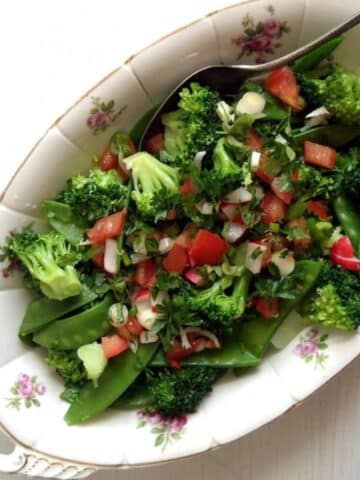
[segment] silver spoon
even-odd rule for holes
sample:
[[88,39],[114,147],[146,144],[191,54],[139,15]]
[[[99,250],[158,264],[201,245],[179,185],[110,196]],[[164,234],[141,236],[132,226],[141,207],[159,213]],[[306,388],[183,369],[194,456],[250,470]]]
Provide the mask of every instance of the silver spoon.
[[141,150],[146,141],[153,135],[161,130],[161,115],[165,112],[175,109],[178,101],[178,92],[189,82],[198,82],[209,86],[217,90],[221,94],[227,94],[236,92],[244,81],[250,77],[268,72],[276,68],[292,63],[315,48],[320,46],[326,42],[349,30],[360,23],[360,11],[342,23],[315,39],[303,46],[277,59],[258,65],[215,65],[203,67],[190,75],[178,84],[157,109],[147,126],[140,141],[139,149]]

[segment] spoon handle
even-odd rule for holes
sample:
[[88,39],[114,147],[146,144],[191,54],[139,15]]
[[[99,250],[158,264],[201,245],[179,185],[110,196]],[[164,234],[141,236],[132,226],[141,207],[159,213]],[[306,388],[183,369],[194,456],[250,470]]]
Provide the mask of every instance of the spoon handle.
[[301,47],[277,59],[258,65],[232,65],[232,67],[244,70],[249,70],[253,72],[265,72],[291,63],[309,52],[315,48],[320,46],[326,42],[349,30],[360,23],[360,11],[342,23]]

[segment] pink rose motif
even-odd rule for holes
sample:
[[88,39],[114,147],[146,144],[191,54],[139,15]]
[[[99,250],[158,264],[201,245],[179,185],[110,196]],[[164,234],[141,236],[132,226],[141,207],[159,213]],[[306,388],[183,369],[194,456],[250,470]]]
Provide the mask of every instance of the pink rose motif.
[[250,49],[254,52],[261,52],[265,50],[269,47],[271,43],[271,39],[267,36],[262,34],[257,34],[252,37],[250,41]]
[[163,423],[164,420],[162,416],[158,413],[154,411],[155,412],[151,412],[148,416],[148,422],[152,425],[157,425]]
[[20,383],[19,388],[19,392],[21,396],[26,398],[31,397],[34,393],[34,388],[32,384],[30,383]]
[[30,376],[26,374],[22,373],[20,373],[18,377],[18,379],[19,383],[23,384],[27,384],[30,380]]
[[279,34],[280,30],[280,26],[279,22],[276,19],[272,18],[268,18],[263,24],[263,34],[271,38],[275,37]]
[[107,112],[98,112],[100,113],[96,114],[96,126],[101,126],[107,123],[107,116],[108,118]]
[[90,114],[87,120],[87,125],[90,129],[94,129],[96,127],[97,123],[97,115],[95,114]]
[[46,386],[43,384],[38,384],[36,388],[36,392],[41,396],[45,394],[46,392]]
[[294,353],[299,356],[303,355],[303,345],[304,344],[301,343],[297,344],[294,350]]
[[178,433],[183,429],[187,422],[187,418],[185,415],[181,415],[172,419],[169,426],[171,434],[172,433]]
[[239,47],[244,46],[242,45],[246,42],[246,38],[242,35],[239,36],[233,39],[233,44],[234,44]]
[[317,349],[317,345],[315,342],[311,341],[305,341],[303,344],[303,354],[306,355],[311,355],[315,353]]

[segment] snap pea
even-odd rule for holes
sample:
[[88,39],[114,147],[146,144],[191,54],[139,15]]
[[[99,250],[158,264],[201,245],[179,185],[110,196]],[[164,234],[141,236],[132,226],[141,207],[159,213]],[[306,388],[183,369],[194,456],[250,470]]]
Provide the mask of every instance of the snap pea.
[[128,393],[129,392],[125,392],[125,394],[120,396],[111,406],[112,408],[116,408],[130,410],[130,409],[135,410],[142,409],[149,406],[153,405],[153,396],[150,391],[147,385],[141,385],[141,386]]
[[158,344],[150,344],[146,345],[140,345],[135,355],[129,350],[110,361],[104,372],[100,378],[96,386],[90,381],[81,389],[77,398],[72,404],[65,415],[66,422],[70,425],[81,423],[99,414],[115,402],[128,388],[136,379],[141,372],[147,365],[158,348]]
[[343,42],[344,36],[339,36],[330,40],[324,44],[305,55],[298,60],[294,62],[292,66],[292,70],[296,73],[303,73],[316,67],[321,61],[325,59]]
[[103,300],[92,307],[76,315],[57,321],[35,334],[33,338],[34,342],[49,349],[54,348],[54,349],[69,350],[76,349],[81,346],[94,341],[106,334],[110,331],[111,327],[107,317],[109,307],[113,302],[112,295],[107,295]]
[[299,200],[292,204],[291,204],[287,210],[285,219],[289,220],[293,220],[303,215],[307,208],[307,202],[303,200]]
[[139,146],[139,143],[145,129],[158,107],[158,104],[150,109],[142,116],[131,130],[129,135],[137,147]]
[[356,126],[352,127],[340,125],[330,125],[326,126],[321,126],[305,130],[293,130],[293,139],[299,144],[301,144],[306,141],[311,141],[317,143],[322,144],[336,148],[343,146],[354,140],[360,136],[360,127]]
[[42,297],[34,300],[28,306],[19,330],[20,337],[24,337],[29,334],[33,333],[46,326],[50,323],[71,312],[91,302],[96,299],[97,295],[87,287],[83,285],[81,293],[77,296],[68,298],[62,301],[52,300],[46,297]]
[[42,211],[50,224],[56,231],[64,236],[68,241],[70,243],[77,246],[83,239],[86,228],[85,225],[79,224],[78,219],[74,217],[71,208],[67,205],[56,201],[51,200],[43,202]]
[[312,260],[303,260],[297,262],[295,272],[302,276],[302,288],[297,291],[295,298],[287,300],[283,300],[280,306],[279,314],[272,320],[266,320],[260,316],[253,318],[242,324],[239,337],[247,349],[249,349],[256,357],[262,357],[267,349],[273,335],[288,315],[301,301],[314,285],[321,268],[321,262]]
[[360,210],[355,209],[354,205],[352,203],[345,195],[340,195],[334,200],[333,204],[334,210],[339,222],[350,239],[352,245],[354,249],[356,256],[359,257],[360,255]]

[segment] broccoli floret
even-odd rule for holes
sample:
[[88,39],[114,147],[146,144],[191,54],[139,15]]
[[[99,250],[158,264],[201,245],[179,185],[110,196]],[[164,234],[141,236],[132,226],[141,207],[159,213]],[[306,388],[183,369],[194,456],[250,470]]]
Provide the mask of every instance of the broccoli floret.
[[331,263],[327,260],[323,265],[318,280],[318,288],[309,300],[308,315],[309,322],[319,324],[326,327],[333,327],[344,330],[352,330],[356,328],[360,325],[360,280],[359,276]]
[[210,367],[195,366],[193,367],[184,367],[176,371],[172,371],[167,369],[149,378],[148,383],[151,394],[153,397],[153,404],[152,408],[166,417],[172,417],[183,414],[194,412],[203,398],[212,391],[212,387],[223,372],[222,370]]
[[48,355],[45,360],[48,365],[53,368],[64,378],[66,387],[71,387],[78,386],[85,382],[87,378],[85,369],[82,362],[75,351],[49,350]]
[[353,126],[360,125],[360,78],[336,65],[328,72],[326,70],[324,75],[311,72],[309,74],[299,75],[299,80],[302,92],[306,99],[315,105],[323,105],[328,109],[335,119],[344,124]]
[[81,175],[76,175],[69,179],[66,187],[56,198],[57,201],[64,203],[70,206],[75,216],[85,220],[90,223],[102,217],[119,211],[124,205],[127,192],[127,187],[123,185],[121,180],[118,174],[115,170],[103,171],[99,169],[92,169],[87,176]]
[[218,93],[205,86],[202,86],[197,83],[191,83],[189,88],[183,88],[179,94],[180,98],[178,105],[178,110],[164,114],[162,117],[162,122],[165,127],[165,149],[169,155],[173,158],[177,165],[187,171],[193,160],[196,153],[200,151],[212,152],[215,145],[221,134],[221,122],[216,112],[217,105],[220,100]]
[[214,162],[213,167],[214,175],[218,178],[219,182],[224,183],[229,186],[229,189],[236,185],[239,186],[242,182],[242,170],[240,166],[236,163],[232,155],[226,146],[226,142],[225,138],[221,138],[217,143],[214,150],[213,159]]
[[337,168],[339,168],[339,172],[338,177],[340,185],[340,190],[355,201],[358,202],[360,199],[360,148],[352,148],[347,155],[338,156],[337,163]]
[[60,300],[80,294],[81,288],[81,284],[74,266],[81,258],[79,252],[67,242],[63,236],[53,231],[43,234],[39,234],[35,232],[30,228],[26,228],[21,232],[10,235],[7,240],[7,244],[3,251],[2,259],[7,257],[10,261],[18,260],[27,271],[36,281],[40,282],[40,289],[46,296],[52,299]]
[[138,211],[145,217],[158,218],[175,204],[178,196],[179,188],[179,177],[177,169],[161,162],[158,159],[146,152],[140,152],[124,159],[128,169],[132,171],[132,175],[134,187],[132,194],[132,198],[136,203]]

